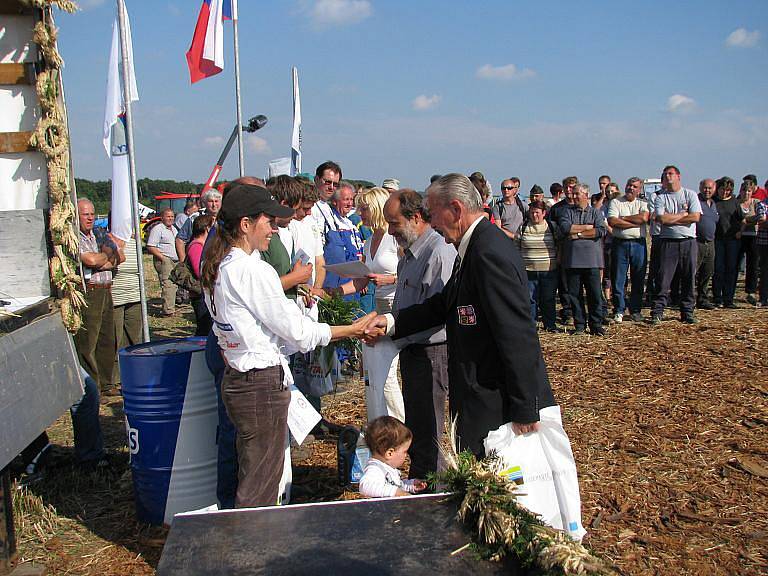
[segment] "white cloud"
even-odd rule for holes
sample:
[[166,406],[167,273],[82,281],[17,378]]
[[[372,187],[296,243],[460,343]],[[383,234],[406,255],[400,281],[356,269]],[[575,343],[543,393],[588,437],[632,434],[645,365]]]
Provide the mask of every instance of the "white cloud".
[[313,5],[307,12],[315,25],[322,27],[354,24],[363,20],[371,16],[373,11],[371,2],[368,0],[316,0]]
[[441,101],[441,96],[435,94],[431,96],[423,95],[417,96],[412,102],[412,109],[421,111],[430,109],[437,105]]
[[688,113],[694,111],[697,105],[694,99],[688,96],[681,94],[674,94],[667,99],[667,111],[673,113]]
[[172,16],[177,17],[181,16],[182,12],[180,8],[177,5],[170,3],[168,5],[168,11]]
[[258,136],[246,132],[245,137],[246,148],[249,152],[257,154],[271,154],[271,148],[266,140]]
[[500,66],[494,66],[486,64],[477,69],[476,76],[482,79],[502,80],[523,79],[529,78],[536,75],[535,71],[528,68],[519,69],[515,64],[511,64]]
[[761,35],[758,30],[749,31],[744,28],[738,28],[729,34],[725,41],[726,46],[732,47],[747,48],[756,46],[759,40]]
[[225,143],[225,139],[220,136],[215,136],[211,137],[207,137],[203,139],[203,144],[208,148],[217,148],[221,147]]

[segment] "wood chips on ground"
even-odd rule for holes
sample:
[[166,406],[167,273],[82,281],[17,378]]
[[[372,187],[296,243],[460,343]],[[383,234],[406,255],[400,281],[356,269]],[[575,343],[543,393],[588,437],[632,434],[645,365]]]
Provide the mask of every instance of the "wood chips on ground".
[[[544,333],[541,345],[579,469],[584,524],[589,532],[585,542],[623,574],[643,575],[768,574],[768,364],[768,309],[745,308],[701,313],[699,325],[684,325],[669,317],[658,327],[628,322],[610,327],[607,338]],[[112,475],[86,474],[71,466],[72,427],[66,414],[48,431],[57,447],[49,472],[41,478],[22,478],[14,493],[20,561],[46,565],[49,574],[117,575],[154,573],[167,531],[136,523],[120,397],[102,399],[102,419],[108,448],[115,463]],[[295,501],[317,501],[359,497],[338,485],[335,440],[318,440],[294,457]],[[324,413],[330,420],[360,427],[365,419],[363,384],[357,378],[342,385],[337,395],[324,398]],[[152,318],[153,338],[190,334],[191,310],[186,305],[178,318]],[[150,310],[159,312],[159,302],[154,300]],[[147,279],[155,278],[150,266]],[[150,293],[157,296],[156,282]]]

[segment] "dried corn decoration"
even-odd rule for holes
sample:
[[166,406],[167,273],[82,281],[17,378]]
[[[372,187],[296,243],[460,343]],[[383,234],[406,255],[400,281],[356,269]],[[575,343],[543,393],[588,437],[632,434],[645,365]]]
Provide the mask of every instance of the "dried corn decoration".
[[25,0],[26,4],[42,10],[42,18],[35,26],[32,39],[39,45],[42,58],[42,70],[37,74],[36,88],[41,110],[41,117],[29,143],[45,156],[47,165],[49,205],[49,227],[54,254],[49,261],[51,280],[57,290],[58,301],[64,324],[70,332],[76,332],[81,326],[80,310],[85,304],[78,264],[79,240],[77,233],[76,211],[71,201],[70,188],[70,176],[69,139],[60,94],[61,86],[60,71],[63,61],[57,49],[57,30],[54,26],[51,11],[53,6],[70,13],[77,11],[77,4],[68,0]]

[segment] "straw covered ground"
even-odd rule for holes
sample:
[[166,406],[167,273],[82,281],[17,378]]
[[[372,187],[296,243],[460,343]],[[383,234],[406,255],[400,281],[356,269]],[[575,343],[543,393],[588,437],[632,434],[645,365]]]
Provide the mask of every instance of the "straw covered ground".
[[[682,325],[670,316],[658,327],[628,323],[610,327],[607,338],[553,334],[542,335],[543,350],[556,396],[561,405],[579,469],[584,523],[589,532],[586,542],[621,574],[763,574],[768,572],[768,390],[766,350],[768,339],[768,311],[741,304],[739,310],[719,310],[700,314],[699,325]],[[71,466],[72,433],[68,414],[61,417],[49,431],[55,449],[46,473],[36,479],[20,475],[14,489],[19,562],[45,565],[49,574],[118,575],[154,574],[166,535],[165,530],[136,523],[120,397],[102,399],[102,422],[114,469],[106,476],[83,472]],[[344,491],[336,482],[336,449],[333,441],[316,441],[294,459],[294,480],[301,490],[300,501],[356,498],[356,494]],[[335,396],[325,397],[325,414],[333,421],[361,426],[365,413],[363,386],[358,378],[343,384]],[[189,335],[193,317],[188,305],[177,318],[159,318],[159,292],[152,266],[147,266],[154,338]]]

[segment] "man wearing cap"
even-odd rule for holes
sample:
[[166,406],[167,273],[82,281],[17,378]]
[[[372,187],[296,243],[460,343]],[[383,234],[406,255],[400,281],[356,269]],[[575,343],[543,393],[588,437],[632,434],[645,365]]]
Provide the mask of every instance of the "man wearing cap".
[[527,210],[528,210],[531,204],[535,202],[544,202],[544,193],[542,188],[535,183],[529,192],[529,200]]
[[520,179],[516,177],[511,177],[501,182],[501,189],[502,199],[493,206],[493,218],[497,227],[499,227],[505,235],[512,239],[515,239],[524,220],[526,215],[526,209],[524,204],[519,197]]
[[[768,197],[768,193],[766,192],[766,188],[762,188],[758,187],[757,177],[753,174],[747,174],[743,179],[743,181],[749,181],[751,184],[753,189],[752,198],[757,200],[761,202],[765,201]],[[768,187],[768,181],[766,181],[765,186]]]
[[387,178],[383,180],[382,187],[386,190],[391,193],[400,189],[400,180],[393,178]]

